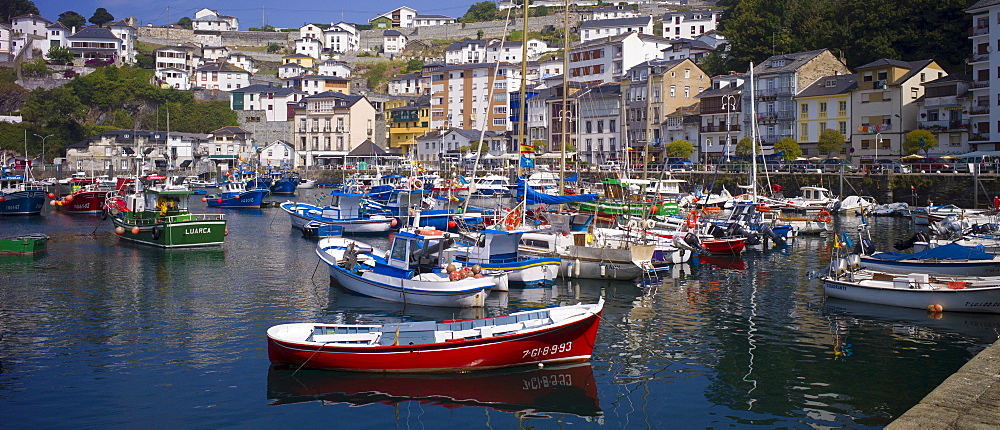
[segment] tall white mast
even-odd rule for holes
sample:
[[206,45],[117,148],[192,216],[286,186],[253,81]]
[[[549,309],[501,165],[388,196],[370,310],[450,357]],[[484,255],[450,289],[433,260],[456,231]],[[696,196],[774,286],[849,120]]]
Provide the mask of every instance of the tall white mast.
[[756,176],[757,172],[757,167],[756,152],[758,136],[758,129],[756,117],[755,87],[754,74],[754,66],[751,61],[749,74],[750,90],[750,98],[751,146],[752,168],[750,177],[751,193],[756,198],[757,186]]

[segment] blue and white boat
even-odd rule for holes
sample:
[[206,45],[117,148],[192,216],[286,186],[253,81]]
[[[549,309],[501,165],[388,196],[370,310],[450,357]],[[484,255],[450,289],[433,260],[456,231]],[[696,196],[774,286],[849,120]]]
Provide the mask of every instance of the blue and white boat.
[[498,288],[507,289],[507,274],[495,276],[479,274],[469,276],[471,270],[453,261],[454,240],[449,233],[427,229],[407,229],[394,235],[389,253],[376,249],[365,243],[345,238],[327,238],[319,241],[316,252],[320,259],[328,265],[330,277],[346,289],[359,294],[386,300],[419,305],[453,307],[482,307],[491,289]]
[[511,284],[524,285],[528,286],[554,283],[559,271],[561,259],[553,256],[537,256],[519,255],[518,248],[523,233],[538,231],[534,230],[521,230],[505,231],[493,229],[486,229],[481,231],[473,233],[464,244],[457,246],[455,252],[455,259],[469,265],[478,265],[488,273],[507,273]]
[[910,254],[894,252],[875,253],[871,255],[861,255],[860,260],[861,266],[870,270],[882,271],[896,273],[919,273],[937,275],[970,276],[1000,276],[1000,256],[988,253],[976,248],[951,243]]
[[471,185],[471,196],[482,196],[511,195],[511,185],[506,177],[495,175],[487,175],[474,181]]
[[317,224],[334,225],[342,227],[344,234],[375,234],[388,232],[397,220],[393,217],[381,215],[368,215],[361,204],[363,194],[332,192],[330,196],[330,204],[322,207],[308,204],[288,201],[281,204],[280,207],[289,214],[292,226],[301,229]]
[[219,193],[206,196],[202,199],[211,207],[236,208],[260,208],[264,197],[267,193],[267,190],[247,190],[246,182],[238,180],[226,181],[218,184]]
[[386,203],[382,203],[371,201],[366,202],[372,214],[381,214],[398,218],[400,226],[411,225],[411,220],[420,212],[420,226],[432,227],[439,230],[448,231],[456,231],[460,226],[471,227],[483,222],[483,214],[479,212],[471,212],[463,213],[458,209],[424,209],[429,205],[425,203],[425,198],[434,203],[434,198],[428,198],[431,194],[420,191],[397,190],[393,194],[392,200]]
[[281,174],[273,179],[273,181],[269,187],[270,193],[276,195],[294,195],[295,192],[300,183],[299,177],[288,174]]
[[46,196],[46,191],[44,186],[27,183],[25,176],[2,176],[0,179],[0,215],[39,215],[44,207]]

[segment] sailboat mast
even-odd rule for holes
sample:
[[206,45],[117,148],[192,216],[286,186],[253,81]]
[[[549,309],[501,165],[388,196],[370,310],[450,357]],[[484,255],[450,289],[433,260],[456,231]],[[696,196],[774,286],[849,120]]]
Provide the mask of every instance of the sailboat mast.
[[752,62],[750,64],[749,78],[750,86],[750,115],[751,127],[750,131],[751,135],[751,146],[752,168],[750,178],[751,192],[753,196],[756,196],[757,188],[756,175],[757,171],[756,152],[758,136],[758,128],[756,118],[755,85],[754,76],[754,66]]
[[564,17],[563,76],[563,87],[561,104],[562,108],[561,122],[562,138],[560,164],[560,180],[559,195],[565,195],[565,177],[566,173],[565,169],[566,161],[566,144],[569,139],[568,126],[568,118],[569,113],[568,104],[568,67],[569,63],[568,58],[569,34],[569,0],[565,0]]
[[[526,101],[527,75],[527,62],[528,24],[529,6],[527,1],[523,1],[523,16],[521,74],[519,101],[518,122],[518,131],[519,135],[517,149],[519,154],[521,154],[522,145],[526,145],[527,112]],[[518,177],[520,178],[523,174],[523,165],[519,155],[518,162]]]

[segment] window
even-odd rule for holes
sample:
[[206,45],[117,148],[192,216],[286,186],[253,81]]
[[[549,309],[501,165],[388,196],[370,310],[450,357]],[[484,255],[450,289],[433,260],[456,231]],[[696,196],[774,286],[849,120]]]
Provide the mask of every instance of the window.
[[597,127],[596,129],[597,133],[603,133],[604,131],[604,122],[603,120],[599,120],[597,121],[596,122]]
[[847,124],[845,121],[842,121],[838,122],[838,131],[846,136],[847,132]]
[[609,121],[609,132],[614,133],[616,132],[616,120],[612,119],[610,120]]
[[588,120],[589,121],[585,121],[585,132],[588,133],[592,133],[592,121]]
[[927,110],[927,120],[930,121],[938,121],[939,119],[939,110],[935,109],[931,109]]
[[684,74],[684,78],[690,78],[690,69],[685,69]]
[[686,98],[690,98],[690,87],[685,86],[684,89],[684,97]]
[[809,138],[808,128],[808,124],[802,123],[804,124],[800,124],[800,128],[799,139],[801,141],[807,141]]
[[673,98],[676,96],[676,86],[672,85],[670,86],[669,95],[672,99]]
[[801,113],[805,118],[808,114],[808,104],[806,103],[802,103],[801,106]]

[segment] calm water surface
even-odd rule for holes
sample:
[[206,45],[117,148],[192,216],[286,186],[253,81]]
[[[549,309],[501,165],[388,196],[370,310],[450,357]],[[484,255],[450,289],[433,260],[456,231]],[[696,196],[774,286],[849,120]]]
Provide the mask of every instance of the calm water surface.
[[[140,426],[204,428],[226,426],[278,427],[294,423],[365,428],[429,428],[596,427],[619,428],[792,427],[881,427],[907,410],[996,337],[1000,321],[992,316],[949,314],[935,320],[923,312],[824,299],[820,283],[807,275],[828,260],[832,242],[820,237],[801,238],[786,249],[746,253],[742,260],[723,259],[681,266],[663,278],[644,282],[561,281],[555,286],[492,294],[484,310],[423,308],[359,297],[331,285],[314,252],[315,242],[302,238],[280,209],[229,210],[230,235],[223,248],[166,251],[118,242],[110,223],[93,216],[71,217],[46,210],[41,217],[0,218],[0,235],[40,231],[53,237],[46,254],[35,257],[0,257],[0,414],[5,428]],[[358,323],[478,317],[577,302],[594,302],[603,294],[608,301],[591,365],[439,376],[386,376],[272,369],[266,357],[265,330],[274,324],[309,321]],[[908,221],[878,218],[873,220],[876,244],[884,244],[909,236]],[[201,212],[213,212],[192,199],[192,207]],[[840,221],[852,232],[856,219]],[[384,246],[384,236],[371,241]]]

